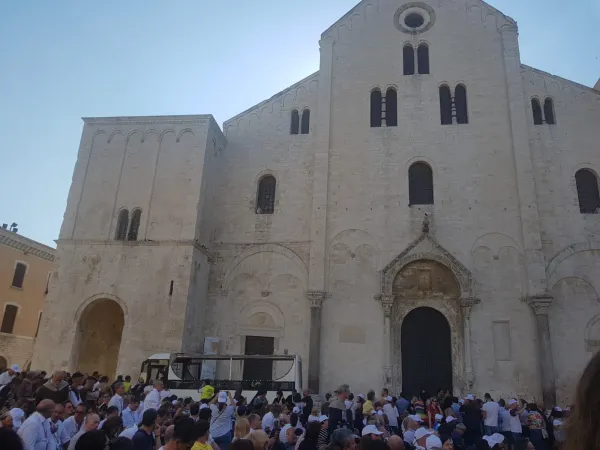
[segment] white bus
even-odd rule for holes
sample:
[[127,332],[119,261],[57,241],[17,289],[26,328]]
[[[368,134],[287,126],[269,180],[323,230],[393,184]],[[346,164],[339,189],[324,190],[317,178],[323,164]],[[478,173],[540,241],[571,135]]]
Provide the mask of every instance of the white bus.
[[[301,360],[298,355],[228,355],[224,356],[214,355],[194,356],[181,353],[159,353],[151,356],[142,363],[140,378],[146,381],[161,379],[165,382],[165,388],[179,398],[190,397],[196,401],[200,401],[200,393],[206,379],[210,379],[213,387],[219,390],[229,390],[233,396],[237,390],[241,388],[243,396],[250,402],[261,388],[267,390],[267,399],[271,402],[274,398],[277,391],[283,391],[285,398],[294,391],[301,392],[302,386],[302,371]],[[276,374],[268,379],[253,380],[249,379],[243,379],[244,365],[249,363],[259,367],[259,372]]]

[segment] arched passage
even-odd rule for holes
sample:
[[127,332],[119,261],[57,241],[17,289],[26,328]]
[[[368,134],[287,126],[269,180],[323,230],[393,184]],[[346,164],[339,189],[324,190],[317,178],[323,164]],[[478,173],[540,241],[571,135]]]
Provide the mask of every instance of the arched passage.
[[76,353],[74,364],[77,370],[90,373],[97,371],[114,379],[116,370],[124,324],[124,314],[122,308],[116,301],[109,299],[98,299],[89,304],[82,313],[78,324],[76,340],[79,344]]
[[425,307],[419,307],[407,314],[401,327],[402,377],[402,391],[409,396],[418,395],[420,391],[425,390],[432,396],[439,388],[452,390],[452,355],[450,326],[443,314],[433,308]]
[[8,366],[8,363],[5,357],[0,356],[0,373],[6,370]]

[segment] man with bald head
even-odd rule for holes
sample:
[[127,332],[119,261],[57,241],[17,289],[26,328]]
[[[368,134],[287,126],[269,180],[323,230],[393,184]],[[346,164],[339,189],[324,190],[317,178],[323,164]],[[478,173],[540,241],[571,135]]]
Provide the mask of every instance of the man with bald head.
[[85,421],[79,432],[72,437],[70,441],[68,446],[68,450],[74,450],[77,442],[82,435],[87,432],[97,430],[100,422],[100,417],[96,414],[89,414],[85,417]]
[[53,400],[56,403],[63,403],[69,400],[69,386],[65,379],[65,373],[62,371],[56,371],[48,382],[44,384],[37,390],[36,397],[36,402],[40,402],[45,399]]
[[388,439],[387,443],[390,450],[404,450],[404,443],[401,437],[397,435],[393,435]]
[[54,411],[55,403],[51,400],[47,399],[37,403],[36,412],[26,419],[18,430],[18,434],[22,439],[25,450],[46,450],[49,439],[51,439],[48,421]]

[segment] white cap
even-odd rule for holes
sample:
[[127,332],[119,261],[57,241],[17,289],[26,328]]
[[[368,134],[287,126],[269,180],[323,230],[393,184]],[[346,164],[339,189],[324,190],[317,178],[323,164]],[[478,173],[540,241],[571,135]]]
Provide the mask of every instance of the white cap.
[[9,413],[12,417],[13,421],[13,427],[16,429],[20,427],[24,418],[25,414],[23,410],[19,408],[12,408],[9,412]]
[[393,398],[391,396],[387,396],[386,399],[386,401],[391,402],[393,401]]
[[179,402],[177,400],[173,400],[172,403],[172,405],[175,405]]
[[459,399],[459,404],[462,404],[460,405],[464,404],[464,399]]
[[428,450],[435,449],[439,449],[441,450],[443,445],[439,437],[435,435],[430,435],[426,440],[426,449]]
[[562,412],[562,408],[560,406],[556,406],[554,409],[556,410],[554,411],[557,411]]
[[475,400],[475,398],[472,394],[468,394],[465,398],[467,400]]
[[504,440],[504,436],[498,433],[495,433],[490,436],[482,436],[484,437],[482,439],[486,440],[491,448],[492,448],[497,444],[502,443]]
[[362,431],[362,436],[366,436],[372,434],[378,435],[382,435],[384,433],[380,431],[379,431],[375,425],[368,425],[364,427]]
[[357,398],[358,397],[362,399],[365,400],[365,398],[364,394],[358,394]]
[[415,433],[415,440],[418,440],[426,436],[433,434],[434,432],[435,431],[424,428],[420,427],[422,428],[417,429]]
[[203,403],[201,404],[199,409],[202,409],[209,408],[209,405],[205,403]]
[[217,401],[219,402],[217,403],[226,403],[227,401],[227,396],[226,392],[222,391],[220,392],[219,392]]
[[300,412],[300,408],[296,406],[295,406],[292,411],[294,413],[299,414]]
[[508,403],[509,406],[515,404],[519,403],[518,402],[516,399],[512,398],[511,398]]
[[328,416],[326,415],[321,415],[318,420],[322,423],[328,420]]
[[20,373],[20,369],[18,365],[15,364],[11,366],[10,369],[17,373]]
[[315,416],[311,415],[309,415],[308,420],[309,424],[311,422],[318,422],[320,421],[320,417]]
[[378,415],[382,416],[384,413],[382,410],[378,410],[377,412],[377,416]]
[[418,422],[416,423],[421,423],[422,421],[422,419],[420,415],[409,415],[408,417],[412,420]]
[[447,418],[446,416],[446,421],[447,423],[457,420],[456,418],[452,416],[448,416]]
[[563,422],[559,419],[554,419],[553,422],[553,426],[558,426],[562,425]]
[[439,421],[443,419],[443,416],[440,414],[436,414],[435,416],[435,420],[438,420]]

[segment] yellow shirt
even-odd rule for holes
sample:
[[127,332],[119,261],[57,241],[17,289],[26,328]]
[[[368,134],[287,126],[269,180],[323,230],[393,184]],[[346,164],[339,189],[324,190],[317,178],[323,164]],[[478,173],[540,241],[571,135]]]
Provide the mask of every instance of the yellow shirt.
[[210,385],[205,385],[202,389],[201,399],[203,400],[206,399],[211,399],[214,395],[214,387],[213,387]]
[[203,443],[203,444],[197,441],[196,441],[193,446],[191,450],[212,450],[212,446],[211,445],[207,443]]
[[373,408],[373,402],[369,400],[367,400],[363,405],[363,415],[365,416],[369,416],[372,414]]
[[129,382],[124,382],[125,392],[129,392],[130,391],[131,383]]

